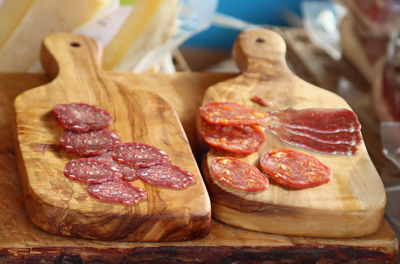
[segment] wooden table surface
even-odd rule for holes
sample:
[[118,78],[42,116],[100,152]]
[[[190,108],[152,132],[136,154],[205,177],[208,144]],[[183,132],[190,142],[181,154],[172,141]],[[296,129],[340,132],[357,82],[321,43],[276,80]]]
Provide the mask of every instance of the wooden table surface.
[[[23,206],[23,198],[17,171],[10,125],[12,116],[12,102],[16,95],[26,90],[48,82],[48,77],[43,74],[0,74],[0,157],[0,262],[31,263],[47,262],[70,263],[84,263],[88,262],[113,263],[140,261],[144,263],[160,262],[166,257],[172,262],[190,263],[195,261],[211,263],[232,262],[245,263],[269,260],[273,262],[310,263],[331,263],[337,261],[345,262],[382,263],[395,263],[398,251],[398,241],[392,229],[385,219],[376,234],[360,238],[344,239],[327,239],[283,236],[249,231],[231,227],[213,220],[209,235],[202,239],[185,242],[155,243],[105,242],[71,238],[52,235],[38,229],[28,219]],[[133,75],[128,79],[129,84],[138,86],[158,93],[174,104],[195,154],[201,155],[199,146],[195,136],[193,111],[201,102],[202,95],[208,86],[234,76],[230,74],[200,73],[179,73],[172,75],[157,74]],[[363,132],[367,147],[379,144],[379,135],[373,134],[379,130],[372,128],[377,121],[371,120],[371,115],[363,115],[362,108],[353,107],[358,114],[363,125]],[[295,68],[302,64],[303,75],[296,71],[301,77],[307,76],[319,86],[330,88],[317,78],[301,56],[294,51],[288,36],[283,33],[289,47],[288,60],[293,60]],[[370,152],[371,157],[382,176],[396,177],[399,173],[389,168],[390,164],[380,153]],[[290,37],[297,38],[305,42],[304,36],[295,32]],[[115,73],[111,75],[117,83],[123,74]],[[172,91],[163,89],[163,85],[173,87]]]

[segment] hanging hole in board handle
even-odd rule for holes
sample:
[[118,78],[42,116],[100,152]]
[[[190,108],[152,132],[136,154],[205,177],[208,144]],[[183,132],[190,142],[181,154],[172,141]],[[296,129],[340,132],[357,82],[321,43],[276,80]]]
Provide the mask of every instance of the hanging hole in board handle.
[[80,43],[76,42],[71,42],[70,45],[72,47],[80,47]]
[[259,43],[263,43],[266,41],[262,38],[258,37],[257,39],[256,37],[256,42]]

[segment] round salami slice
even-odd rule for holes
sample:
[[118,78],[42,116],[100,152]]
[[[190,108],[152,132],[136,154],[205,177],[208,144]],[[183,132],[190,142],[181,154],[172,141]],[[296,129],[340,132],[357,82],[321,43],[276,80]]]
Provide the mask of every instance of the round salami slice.
[[144,190],[129,183],[121,180],[115,180],[113,181],[107,181],[102,183],[96,184],[90,184],[88,187],[88,192],[94,197],[100,200],[105,202],[125,204],[130,205],[136,204],[139,202],[147,199],[147,194]]
[[134,167],[148,167],[160,164],[168,163],[170,160],[169,156],[163,151],[153,146],[137,142],[127,142],[129,143],[117,144],[113,149],[113,154],[112,158],[118,162],[124,164]]
[[84,133],[80,133],[68,130],[63,130],[60,139],[60,144],[65,150],[76,153],[79,155],[87,157],[94,156],[101,154],[112,149],[115,144],[121,143],[118,135],[106,129],[92,131]]
[[138,168],[136,167],[132,167],[118,163],[112,159],[112,151],[108,151],[100,155],[92,157],[94,159],[108,164],[115,167],[121,172],[122,176],[121,180],[128,181],[133,181],[138,179],[138,178],[136,174]]
[[161,164],[146,168],[142,168],[138,169],[137,174],[138,177],[145,182],[151,185],[170,188],[179,189],[185,188],[187,186],[195,183],[195,176],[191,173],[171,164],[167,163],[165,164]]
[[212,125],[202,121],[202,127],[200,133],[206,143],[213,147],[225,150],[231,152],[236,153],[243,154],[247,155],[257,151],[262,144],[266,138],[264,132],[260,127],[256,126],[232,126]]
[[67,163],[64,169],[64,175],[70,179],[84,183],[99,183],[107,181],[114,180],[118,179],[122,177],[121,173],[114,167],[102,162],[88,158],[73,160]]
[[260,112],[254,110],[232,102],[212,102],[200,107],[200,114],[203,119],[210,124],[223,125],[231,125],[235,126],[244,125],[257,125],[262,123],[267,120],[267,114]]
[[238,159],[230,157],[215,157],[211,162],[211,169],[215,177],[221,182],[230,186],[235,189],[247,192],[256,192],[264,190],[268,188],[269,182],[267,177],[266,177],[255,167]]
[[71,130],[79,132],[86,132],[94,130],[99,130],[104,128],[111,124],[113,118],[111,114],[100,108],[93,105],[82,103],[72,103],[68,104],[59,104],[54,107],[54,112],[59,122],[64,129]]
[[329,181],[332,176],[331,169],[319,161],[316,157],[290,149],[280,149],[264,153],[260,159],[260,164],[261,170],[272,178],[276,182],[282,185],[294,188],[306,188],[320,185]]

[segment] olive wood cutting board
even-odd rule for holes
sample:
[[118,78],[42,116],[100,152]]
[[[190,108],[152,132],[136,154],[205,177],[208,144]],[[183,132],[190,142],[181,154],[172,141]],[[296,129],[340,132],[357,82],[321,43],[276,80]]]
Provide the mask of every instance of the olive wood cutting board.
[[[56,234],[94,239],[132,241],[167,241],[186,240],[201,237],[207,234],[211,219],[210,201],[204,184],[181,124],[173,107],[159,96],[151,92],[129,87],[113,81],[106,72],[99,68],[101,49],[97,41],[85,36],[67,33],[58,33],[45,38],[42,45],[41,60],[45,70],[54,80],[47,84],[24,92],[15,99],[15,118],[14,131],[16,152],[27,214],[35,225],[49,232]],[[146,190],[148,199],[136,205],[124,205],[99,201],[88,194],[87,185],[66,178],[63,174],[65,164],[76,156],[61,149],[58,145],[61,129],[52,112],[55,104],[81,102],[98,106],[113,114],[114,120],[109,129],[119,134],[122,142],[136,141],[152,145],[165,151],[171,157],[171,163],[193,173],[197,183],[181,190],[150,186],[138,180],[131,183]]]
[[[251,231],[226,225],[218,221],[212,221],[209,234],[201,239],[179,242],[165,242],[149,243],[89,240],[80,238],[54,235],[35,227],[28,218],[24,205],[20,178],[16,170],[16,161],[11,129],[13,102],[17,95],[34,87],[48,83],[51,79],[45,74],[8,74],[0,74],[0,116],[5,117],[0,120],[0,245],[1,261],[8,263],[127,263],[131,262],[150,263],[165,263],[167,258],[171,262],[194,263],[270,262],[321,263],[352,262],[373,263],[396,263],[398,244],[396,236],[388,222],[384,220],[377,232],[371,235],[358,238],[346,239],[313,238],[278,235]],[[176,110],[191,143],[195,156],[201,156],[198,140],[195,133],[196,113],[206,88],[218,82],[234,77],[234,74],[206,72],[180,72],[172,74],[157,73],[134,74],[130,73],[109,73],[113,81],[123,84],[133,90],[138,86],[163,96]]]
[[[314,155],[332,170],[332,178],[330,182],[316,187],[298,190],[280,187],[271,180],[268,190],[255,193],[242,192],[220,183],[211,172],[210,167],[211,160],[217,156],[228,155],[210,151],[203,160],[203,173],[212,203],[213,217],[225,223],[246,229],[280,234],[319,237],[346,238],[361,236],[373,233],[377,230],[382,221],[386,199],[384,188],[381,179],[371,161],[364,144],[360,145],[357,156],[325,155],[316,153],[284,143],[271,133],[266,130],[266,140],[258,152],[239,158],[244,161],[258,167],[261,154],[267,151],[282,148],[289,148]],[[216,84],[208,88],[204,96],[203,105],[213,101],[226,101],[235,102],[256,110],[264,112],[275,110],[283,110],[289,107],[297,109],[314,108],[351,108],[348,104],[338,95],[305,82],[293,74],[286,65],[285,58],[286,49],[285,42],[277,33],[263,29],[256,29],[243,32],[239,35],[234,45],[233,54],[237,64],[243,72],[238,76]],[[258,96],[268,102],[268,106],[261,106],[249,99],[253,96]]]

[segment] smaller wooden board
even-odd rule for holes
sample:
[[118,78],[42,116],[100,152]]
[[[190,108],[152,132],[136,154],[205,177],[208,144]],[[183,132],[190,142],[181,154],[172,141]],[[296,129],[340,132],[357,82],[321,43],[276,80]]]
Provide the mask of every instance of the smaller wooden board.
[[[382,220],[386,201],[385,191],[381,180],[370,159],[364,143],[359,148],[359,152],[356,156],[324,155],[312,152],[284,143],[271,133],[266,132],[267,139],[259,151],[240,159],[258,167],[260,155],[269,150],[284,148],[291,148],[315,156],[332,170],[333,176],[331,181],[320,186],[301,190],[288,189],[271,182],[268,190],[252,194],[236,190],[219,182],[209,169],[212,158],[223,154],[213,151],[209,152],[203,162],[203,173],[212,202],[213,216],[222,222],[251,230],[281,234],[320,237],[348,238],[372,234],[378,229]],[[339,96],[301,80],[288,69],[285,60],[286,47],[284,41],[278,34],[268,30],[257,29],[241,32],[235,44],[233,52],[236,61],[243,74],[209,87],[204,96],[203,104],[215,101],[226,101],[235,102],[259,111],[266,112],[274,110],[283,110],[289,107],[297,109],[314,108],[350,108],[348,104]],[[251,97],[256,95],[270,103],[264,107],[251,101]]]
[[[198,238],[207,234],[211,219],[210,201],[204,184],[181,124],[173,107],[162,98],[154,93],[138,89],[130,89],[112,81],[108,74],[98,67],[100,48],[95,40],[80,35],[59,33],[45,37],[42,53],[42,63],[47,72],[55,78],[51,83],[27,91],[18,96],[15,101],[15,141],[19,170],[24,193],[26,210],[33,223],[44,230],[56,234],[94,239],[133,241],[172,241]],[[193,173],[196,178],[196,183],[181,190],[151,186],[138,180],[131,183],[146,190],[148,199],[136,205],[126,205],[102,202],[90,196],[87,191],[87,184],[71,181],[62,174],[66,163],[78,156],[62,151],[58,145],[61,129],[52,112],[55,104],[81,102],[96,105],[111,113],[115,119],[110,129],[120,135],[122,142],[136,141],[152,145],[165,151],[171,158],[171,163]]]

